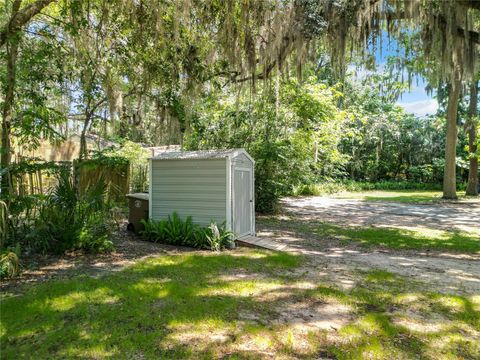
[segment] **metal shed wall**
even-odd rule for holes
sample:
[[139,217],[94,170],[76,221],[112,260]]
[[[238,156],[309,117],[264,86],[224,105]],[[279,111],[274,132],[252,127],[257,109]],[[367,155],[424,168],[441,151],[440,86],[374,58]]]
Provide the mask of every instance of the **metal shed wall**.
[[175,211],[183,219],[191,215],[193,221],[204,226],[208,226],[212,220],[220,224],[227,219],[227,158],[215,159],[185,159],[151,160],[150,191],[151,191],[150,216],[153,220],[165,219]]

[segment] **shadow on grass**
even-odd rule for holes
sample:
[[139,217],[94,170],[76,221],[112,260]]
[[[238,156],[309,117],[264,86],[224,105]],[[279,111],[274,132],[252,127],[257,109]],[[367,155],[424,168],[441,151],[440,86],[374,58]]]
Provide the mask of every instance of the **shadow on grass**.
[[329,224],[320,224],[316,230],[320,235],[326,234],[339,237],[344,240],[352,240],[366,246],[382,246],[394,249],[412,249],[435,250],[446,250],[470,253],[475,253],[480,251],[480,239],[478,235],[457,231],[412,230],[392,228],[364,227],[360,228],[350,227],[342,227]]
[[[118,273],[100,278],[79,277],[66,281],[56,281],[32,287],[25,295],[3,300],[1,304],[1,358],[27,358],[46,359],[65,358],[140,359],[229,358],[244,359],[270,357],[277,353],[296,358],[326,357],[331,358],[357,358],[356,354],[372,353],[387,358],[389,353],[408,357],[422,353],[425,340],[417,333],[394,323],[390,311],[402,306],[398,301],[399,295],[410,295],[406,285],[395,276],[384,272],[365,273],[363,282],[350,293],[319,285],[313,290],[297,288],[287,291],[283,286],[293,286],[300,278],[296,278],[289,272],[300,265],[303,258],[289,254],[251,251],[242,254],[186,255],[165,256],[145,261]],[[333,300],[349,304],[355,309],[356,319],[338,332],[342,340],[339,344],[331,343],[321,331],[309,334],[310,349],[303,352],[298,350],[296,339],[283,338],[281,334],[289,334],[294,324],[277,324],[280,309],[290,310],[280,305],[297,306],[299,301],[305,301],[310,299]],[[473,304],[467,298],[422,294],[421,299],[431,302],[437,311],[462,324],[478,325],[478,315]],[[266,351],[247,338],[250,330],[272,339]],[[253,318],[242,318],[243,313],[253,314]],[[467,344],[468,355],[474,353]]]
[[347,244],[353,241],[365,247],[380,246],[393,249],[445,250],[467,253],[480,253],[480,236],[477,234],[464,232],[456,230],[448,231],[427,229],[421,228],[413,230],[397,228],[376,227],[372,226],[366,227],[356,227],[340,226],[313,220],[282,219],[281,221],[273,218],[264,218],[259,221],[260,225],[278,227],[283,230],[293,231],[305,234],[313,234],[321,238],[327,237],[339,239],[343,244]]
[[[480,319],[479,302],[474,303],[468,298],[457,296],[434,293],[413,291],[410,284],[403,278],[382,270],[364,272],[363,280],[353,290],[346,293],[330,287],[320,286],[309,294],[324,299],[333,297],[342,303],[357,307],[356,319],[340,329],[337,335],[340,339],[338,343],[328,348],[335,358],[344,359],[353,359],[376,358],[380,359],[403,358],[477,358],[480,354],[480,345],[477,340],[476,332],[480,331]],[[423,318],[425,325],[422,329],[415,326],[418,320]],[[404,318],[408,319],[405,324],[398,320]]]
[[[186,343],[181,339],[183,334],[197,329],[202,340],[215,335],[220,339],[220,348],[233,340],[222,333],[233,334],[236,330],[235,322],[241,310],[262,311],[259,303],[255,303],[249,293],[262,283],[261,276],[251,280],[247,276],[260,273],[269,275],[268,283],[286,281],[281,271],[298,265],[300,257],[282,253],[253,253],[253,256],[201,255],[167,256],[143,262],[119,273],[101,278],[78,277],[71,280],[46,283],[33,287],[23,296],[2,300],[1,345],[2,357],[7,358],[97,358],[180,358],[204,356],[208,358],[214,357],[215,348],[203,347],[200,341],[186,339]],[[247,279],[243,281],[241,276],[237,280],[221,279],[226,274],[231,276],[244,275]]]

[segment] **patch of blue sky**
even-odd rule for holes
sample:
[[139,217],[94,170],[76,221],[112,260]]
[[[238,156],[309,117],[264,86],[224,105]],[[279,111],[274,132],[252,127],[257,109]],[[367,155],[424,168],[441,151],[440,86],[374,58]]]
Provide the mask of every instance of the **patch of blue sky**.
[[[410,86],[403,92],[397,102],[397,105],[403,107],[406,112],[411,113],[419,117],[435,114],[438,108],[438,103],[435,97],[435,92],[431,93],[427,92],[427,82],[421,75],[415,75],[411,82]],[[395,39],[391,37],[389,37],[385,31],[377,42],[369,44],[369,51],[375,58],[376,70],[369,70],[364,67],[359,68],[354,65],[349,66],[349,71],[353,73],[357,78],[362,79],[371,74],[384,71],[388,58],[399,54],[403,54],[404,51]],[[405,72],[404,77],[406,83],[407,81],[407,76]]]

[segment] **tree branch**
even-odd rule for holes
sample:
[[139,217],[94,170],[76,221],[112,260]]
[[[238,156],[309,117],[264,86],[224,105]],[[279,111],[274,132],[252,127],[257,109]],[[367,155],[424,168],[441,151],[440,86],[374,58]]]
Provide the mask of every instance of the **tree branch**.
[[[480,33],[472,30],[467,30],[457,25],[457,33],[459,37],[466,38],[468,35],[469,40],[478,45],[480,45]],[[389,12],[385,13],[381,13],[376,17],[380,20],[406,20],[407,18],[406,14],[402,12]],[[435,15],[441,25],[446,25],[446,19],[440,15]],[[477,2],[479,3],[475,2],[480,8],[480,1]],[[471,6],[472,8],[475,6]]]
[[0,48],[6,43],[8,37],[13,33],[18,31],[25,25],[36,15],[48,5],[57,0],[38,0],[26,6],[17,12],[15,14],[10,20],[6,26],[0,31]]

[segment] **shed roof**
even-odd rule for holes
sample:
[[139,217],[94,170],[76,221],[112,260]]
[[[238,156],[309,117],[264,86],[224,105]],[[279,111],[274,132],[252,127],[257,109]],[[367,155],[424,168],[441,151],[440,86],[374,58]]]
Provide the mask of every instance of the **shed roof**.
[[152,157],[153,160],[158,160],[181,159],[188,159],[192,160],[197,159],[209,159],[232,158],[237,156],[240,154],[245,154],[253,163],[254,161],[244,148],[238,149],[211,150],[187,151],[169,151],[161,153],[156,156]]

